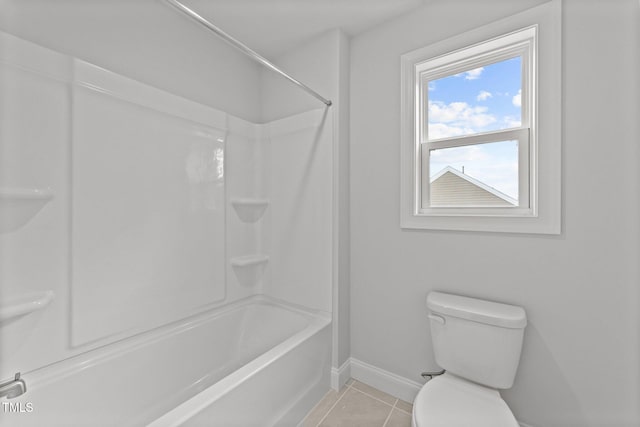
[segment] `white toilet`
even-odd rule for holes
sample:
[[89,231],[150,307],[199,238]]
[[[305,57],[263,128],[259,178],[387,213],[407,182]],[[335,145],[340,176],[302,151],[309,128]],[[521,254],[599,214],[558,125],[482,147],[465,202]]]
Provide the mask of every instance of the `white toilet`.
[[444,374],[433,378],[422,387],[414,401],[412,427],[519,427],[515,417],[497,390],[510,388],[513,384],[520,357],[524,330],[527,322],[524,309],[520,307],[438,292],[431,292],[427,298],[435,358],[439,366],[446,370]]

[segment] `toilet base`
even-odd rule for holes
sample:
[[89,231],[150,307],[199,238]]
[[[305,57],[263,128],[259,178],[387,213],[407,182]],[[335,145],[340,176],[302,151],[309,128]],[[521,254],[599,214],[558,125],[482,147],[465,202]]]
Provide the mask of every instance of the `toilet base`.
[[441,376],[434,378],[422,387],[415,399],[412,416],[412,427],[444,427],[463,426],[486,427],[519,427],[518,423],[505,401],[501,397],[498,391],[469,381],[446,372]]

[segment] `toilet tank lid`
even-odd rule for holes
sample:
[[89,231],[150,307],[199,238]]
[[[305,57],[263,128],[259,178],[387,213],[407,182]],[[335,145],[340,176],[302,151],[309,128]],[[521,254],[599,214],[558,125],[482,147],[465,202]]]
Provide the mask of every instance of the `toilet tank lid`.
[[427,297],[427,306],[432,312],[486,324],[515,329],[521,329],[525,327],[527,323],[526,314],[522,307],[478,299],[456,295],[439,292],[430,292]]

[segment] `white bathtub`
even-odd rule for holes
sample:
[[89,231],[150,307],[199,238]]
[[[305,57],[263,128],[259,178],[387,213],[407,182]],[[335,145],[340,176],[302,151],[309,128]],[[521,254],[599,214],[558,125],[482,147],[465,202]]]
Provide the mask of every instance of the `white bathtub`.
[[165,327],[143,336],[135,337],[23,375],[27,385],[27,394],[9,401],[15,405],[10,411],[0,409],[0,424],[10,426],[136,426],[150,425],[154,427],[184,425],[221,426],[295,426],[329,388],[330,344],[330,319],[326,314],[306,311],[266,297],[253,297]]

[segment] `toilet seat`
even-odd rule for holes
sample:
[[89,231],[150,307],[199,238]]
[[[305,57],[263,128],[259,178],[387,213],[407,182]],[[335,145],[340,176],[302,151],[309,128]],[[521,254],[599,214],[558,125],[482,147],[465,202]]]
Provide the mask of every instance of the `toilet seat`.
[[429,381],[419,392],[414,401],[412,427],[520,427],[511,411],[497,390],[475,384],[451,374],[446,373]]

